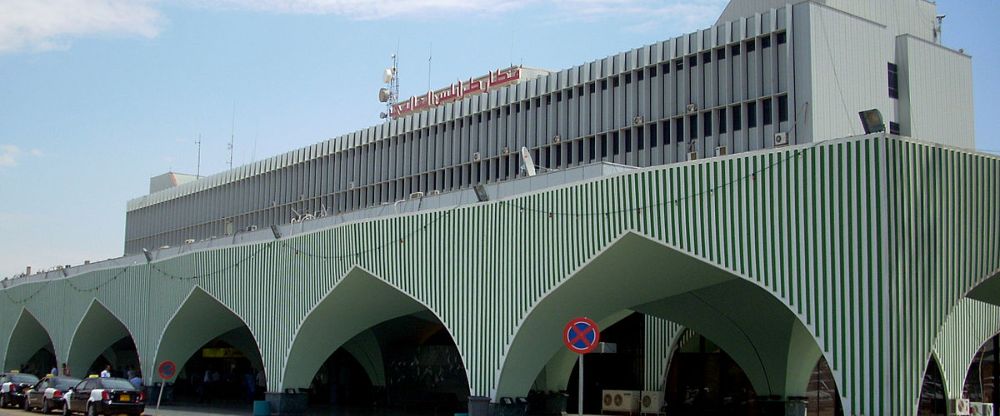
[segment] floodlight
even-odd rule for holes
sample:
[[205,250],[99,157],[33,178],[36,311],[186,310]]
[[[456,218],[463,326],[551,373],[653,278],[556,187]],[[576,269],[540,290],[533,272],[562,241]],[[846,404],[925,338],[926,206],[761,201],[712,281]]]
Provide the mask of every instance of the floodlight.
[[882,115],[879,110],[875,109],[858,112],[860,117],[866,134],[881,132],[885,132],[885,126]]
[[147,263],[150,263],[152,260],[152,254],[148,249],[144,248],[143,247],[142,251],[147,261]]
[[475,185],[474,190],[477,198],[479,202],[486,202],[489,200],[489,196],[485,189],[484,185]]
[[280,239],[282,236],[280,230],[277,225],[273,224],[270,227],[271,230],[275,239]]

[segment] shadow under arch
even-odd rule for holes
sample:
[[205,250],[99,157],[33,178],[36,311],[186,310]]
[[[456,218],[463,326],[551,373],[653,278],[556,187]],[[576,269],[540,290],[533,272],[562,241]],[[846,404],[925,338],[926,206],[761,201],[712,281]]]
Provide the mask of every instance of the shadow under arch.
[[743,369],[760,395],[794,396],[804,392],[821,351],[815,338],[798,317],[783,301],[757,284],[692,255],[629,231],[544,296],[525,317],[506,352],[501,369],[497,376],[493,398],[524,396],[546,361],[562,346],[561,331],[567,321],[576,316],[587,316],[601,320],[625,308],[675,322],[703,334],[729,353]]
[[[40,350],[45,349],[54,354],[53,342],[48,331],[32,313],[26,308],[22,308],[21,312],[7,342],[6,354],[4,358],[4,364],[3,371],[20,368]],[[48,372],[49,368],[36,369],[44,374]]]
[[[246,329],[253,338],[252,345],[232,345],[249,351],[242,351],[251,357],[250,361],[256,363],[262,362],[259,344],[246,322],[223,303],[200,287],[195,286],[169,320],[158,342],[154,363],[170,360],[174,362],[179,372],[184,366],[201,347],[215,339],[234,333],[237,329]],[[147,383],[152,380],[155,369],[152,364],[144,375]],[[263,367],[259,370],[264,371]]]
[[137,357],[140,368],[143,363],[142,357],[139,353],[134,336],[126,325],[98,299],[94,299],[83,316],[77,324],[70,342],[70,347],[66,360],[70,369],[74,369],[77,376],[86,376],[87,369],[91,368],[95,361],[116,343],[125,338],[129,339]]
[[947,403],[949,388],[947,380],[944,376],[942,369],[944,368],[936,352],[931,352],[924,370],[915,414],[924,415],[941,415],[943,416],[947,414]]
[[[354,267],[341,279],[306,316],[296,331],[289,349],[281,384],[282,389],[308,387],[316,373],[326,360],[339,348],[344,347],[363,365],[371,380],[385,379],[384,370],[379,371],[377,363],[370,363],[372,348],[379,346],[368,330],[382,323],[404,316],[416,314],[430,314],[433,319],[441,323],[448,336],[457,347],[453,334],[433,310],[408,294],[360,267]],[[468,370],[464,363],[465,359],[459,349],[466,380],[468,384]],[[368,348],[357,345],[360,339]]]

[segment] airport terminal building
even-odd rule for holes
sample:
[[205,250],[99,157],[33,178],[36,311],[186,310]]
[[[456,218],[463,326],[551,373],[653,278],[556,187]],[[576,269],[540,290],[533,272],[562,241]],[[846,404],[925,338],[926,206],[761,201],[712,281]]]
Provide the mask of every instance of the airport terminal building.
[[[575,410],[576,357],[562,346],[559,333],[569,319],[583,315],[596,321],[618,352],[587,357],[585,412],[658,413],[663,408],[638,399],[648,395],[675,413],[870,415],[960,414],[963,405],[996,402],[985,368],[1000,371],[1000,202],[1000,158],[975,152],[970,56],[944,46],[935,4],[924,0],[733,0],[711,27],[559,71],[510,67],[395,103],[384,123],[204,178],[168,175],[151,180],[151,193],[128,202],[124,257],[8,281],[0,300],[0,332],[11,336],[0,349],[6,368],[55,361],[86,369],[103,362],[140,369],[151,386],[157,364],[168,358],[185,370],[174,384],[178,397],[198,391],[195,380],[219,366],[264,374],[271,412],[286,414],[322,404],[421,407],[480,415],[506,413],[526,400],[533,415]],[[858,118],[875,110],[883,120]]]

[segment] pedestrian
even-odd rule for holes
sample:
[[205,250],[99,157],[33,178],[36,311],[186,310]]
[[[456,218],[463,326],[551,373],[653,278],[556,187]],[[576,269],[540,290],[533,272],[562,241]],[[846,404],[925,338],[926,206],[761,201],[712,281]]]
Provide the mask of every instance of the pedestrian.
[[65,363],[66,362],[62,363],[62,375],[66,377],[70,377],[71,375],[70,370],[67,364]]
[[100,372],[100,377],[103,378],[110,378],[111,376],[111,365],[109,364],[110,365],[106,365],[104,370]]
[[59,376],[59,370],[57,366],[55,364],[48,373],[52,375],[53,376]]
[[141,377],[138,372],[133,372],[133,374],[129,381],[137,390],[142,390],[143,381]]

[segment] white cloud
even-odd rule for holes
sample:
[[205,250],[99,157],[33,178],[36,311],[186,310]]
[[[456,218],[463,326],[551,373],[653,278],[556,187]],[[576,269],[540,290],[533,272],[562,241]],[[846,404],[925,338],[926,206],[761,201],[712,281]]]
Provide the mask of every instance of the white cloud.
[[116,35],[135,35],[154,38],[158,33],[161,14],[149,1],[139,0],[2,0],[0,4],[0,53],[20,51],[40,51],[67,47],[70,39],[75,37],[105,34]]
[[12,145],[0,145],[0,167],[13,167],[17,165],[17,159],[21,152],[18,146]]

